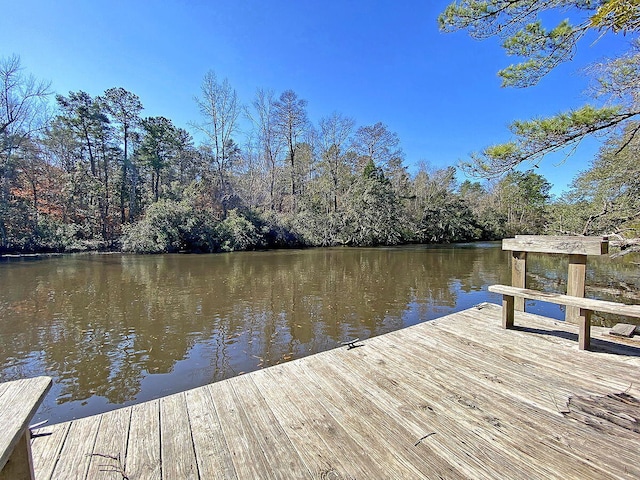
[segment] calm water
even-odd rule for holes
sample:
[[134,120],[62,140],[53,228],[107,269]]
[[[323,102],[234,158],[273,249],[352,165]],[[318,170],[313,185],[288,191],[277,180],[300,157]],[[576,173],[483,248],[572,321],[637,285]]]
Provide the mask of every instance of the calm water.
[[[340,342],[357,337],[364,339],[431,319],[487,301],[500,302],[499,297],[486,291],[488,284],[510,282],[509,254],[502,252],[497,243],[450,246],[421,246],[369,249],[344,248],[199,255],[134,256],[130,255],[81,255],[0,261],[0,381],[46,374],[55,382],[35,420],[48,419],[54,423],[97,413],[170,394],[339,346]],[[622,283],[633,290],[639,285],[638,266],[630,260],[589,262],[590,283],[599,275],[612,285]],[[535,259],[531,263],[531,287],[551,290],[562,283],[567,264]],[[534,304],[527,310],[562,319],[563,313],[557,305]],[[609,298],[596,292],[590,297]]]

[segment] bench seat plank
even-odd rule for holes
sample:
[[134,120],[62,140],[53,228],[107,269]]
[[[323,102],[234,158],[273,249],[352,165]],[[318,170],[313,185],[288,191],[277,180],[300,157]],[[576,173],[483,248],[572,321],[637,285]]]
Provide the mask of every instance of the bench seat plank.
[[22,379],[4,383],[0,385],[0,428],[2,432],[0,436],[0,478],[6,473],[2,471],[14,452],[15,448],[25,441],[24,435],[28,430],[29,423],[51,386],[51,378],[42,376],[28,379]]
[[488,287],[489,292],[503,294],[503,328],[512,328],[514,324],[514,298],[526,298],[579,308],[579,315],[577,319],[579,324],[579,349],[588,351],[590,344],[591,313],[595,311],[640,318],[640,305],[628,305],[620,303],[579,297],[574,296],[503,285],[493,285]]
[[640,305],[628,305],[616,302],[607,301],[578,297],[556,293],[546,292],[503,285],[492,285],[487,288],[491,292],[506,295],[544,301],[556,304],[571,306],[587,310],[608,313],[625,316],[640,318]]

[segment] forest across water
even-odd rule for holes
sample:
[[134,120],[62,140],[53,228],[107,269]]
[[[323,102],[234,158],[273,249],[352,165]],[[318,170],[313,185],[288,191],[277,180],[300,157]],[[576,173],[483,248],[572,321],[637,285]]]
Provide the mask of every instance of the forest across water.
[[518,234],[605,235],[632,247],[638,232],[640,164],[637,160],[636,126],[607,141],[589,167],[576,175],[570,189],[559,197],[551,195],[552,183],[532,169],[508,170],[481,180],[461,179],[459,168],[439,159],[436,167],[416,158],[406,158],[399,135],[381,121],[359,126],[348,114],[336,113],[313,121],[308,115],[308,102],[291,89],[279,93],[258,88],[254,98],[242,100],[227,79],[221,79],[212,71],[206,74],[195,100],[201,115],[185,129],[164,116],[143,116],[143,102],[135,93],[116,86],[94,96],[82,90],[53,95],[47,82],[36,79],[23,71],[18,56],[0,59],[0,117],[0,253],[106,251],[120,251],[141,253],[218,252],[288,247],[363,246],[457,242],[500,239]]

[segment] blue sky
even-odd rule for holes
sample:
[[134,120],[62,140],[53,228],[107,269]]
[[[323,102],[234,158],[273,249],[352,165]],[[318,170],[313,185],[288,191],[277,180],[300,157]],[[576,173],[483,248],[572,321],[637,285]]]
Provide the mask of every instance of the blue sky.
[[[51,81],[53,91],[63,94],[80,89],[97,96],[109,87],[123,87],[141,97],[145,116],[163,115],[172,119],[177,126],[189,129],[189,123],[200,120],[194,100],[206,72],[213,69],[220,79],[227,77],[243,102],[250,103],[257,88],[272,89],[278,94],[289,88],[308,101],[308,112],[312,121],[336,111],[355,118],[358,127],[381,121],[399,135],[410,171],[422,160],[437,168],[456,164],[474,151],[509,138],[507,126],[511,120],[550,115],[586,103],[588,82],[580,72],[588,64],[626,49],[628,38],[587,39],[571,63],[560,66],[537,86],[529,89],[501,89],[497,71],[512,62],[503,52],[496,38],[478,43],[463,32],[447,35],[438,31],[437,16],[449,2],[429,0],[323,0],[282,0],[64,1],[25,0],[7,2],[0,18],[0,57],[18,53],[27,72]],[[562,155],[545,160],[538,171],[554,185],[553,193],[560,194],[579,170],[587,168],[598,146],[595,142],[587,143],[565,162]]]

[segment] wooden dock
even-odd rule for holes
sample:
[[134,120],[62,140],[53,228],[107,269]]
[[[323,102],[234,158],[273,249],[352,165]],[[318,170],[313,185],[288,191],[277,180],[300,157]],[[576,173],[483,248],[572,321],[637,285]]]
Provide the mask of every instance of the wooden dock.
[[441,478],[570,479],[640,478],[640,402],[640,344],[612,343],[604,329],[592,328],[591,351],[578,351],[576,326],[516,312],[516,330],[501,329],[501,308],[495,305],[485,305],[357,343],[356,349],[344,347],[124,409],[40,429],[32,442],[36,479],[210,479],[307,478],[330,479]]

